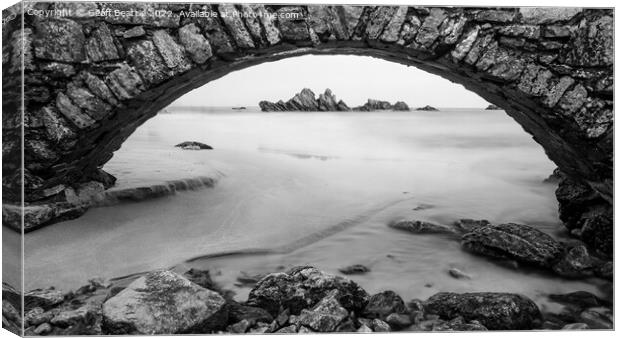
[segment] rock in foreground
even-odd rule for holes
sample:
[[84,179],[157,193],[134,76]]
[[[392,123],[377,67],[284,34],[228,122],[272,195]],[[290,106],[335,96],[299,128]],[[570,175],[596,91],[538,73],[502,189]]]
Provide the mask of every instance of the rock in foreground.
[[137,279],[126,288],[108,300],[103,305],[103,329],[106,334],[142,334],[147,335],[189,333],[208,333],[226,323],[225,301],[218,293],[201,287],[182,276],[170,271],[155,271]]
[[369,294],[356,283],[346,278],[325,273],[313,267],[296,267],[285,273],[271,273],[257,283],[256,287],[249,294],[247,305],[263,308],[276,317],[281,307],[290,309],[291,314],[297,315],[304,309],[308,309],[315,305],[329,293],[333,290],[338,290],[338,300],[347,311],[361,311],[369,300]]
[[479,293],[465,293],[461,294],[455,293],[443,292],[434,295],[425,302],[425,309],[428,313],[437,314],[443,319],[451,320],[458,317],[462,317],[467,321],[471,321],[476,320],[485,327],[492,330],[511,330],[532,329],[536,327],[541,318],[540,312],[537,306],[533,301],[526,297],[518,294],[485,292]]

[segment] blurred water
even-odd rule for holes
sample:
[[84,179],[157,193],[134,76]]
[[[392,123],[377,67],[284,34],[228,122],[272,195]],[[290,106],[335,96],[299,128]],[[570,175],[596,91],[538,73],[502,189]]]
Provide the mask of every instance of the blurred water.
[[[594,282],[566,281],[536,272],[516,272],[462,252],[457,241],[446,237],[413,235],[388,228],[387,223],[400,217],[449,224],[460,218],[483,218],[493,222],[517,222],[533,225],[557,237],[560,230],[553,185],[540,183],[555,169],[538,144],[503,112],[468,109],[449,109],[435,112],[261,113],[252,107],[243,113],[224,108],[208,113],[162,113],[138,129],[104,168],[119,178],[119,186],[147,184],[173,179],[207,175],[221,178],[216,188],[183,193],[155,200],[91,209],[81,218],[45,228],[26,236],[26,288],[54,285],[63,288],[77,287],[92,276],[115,277],[162,267],[184,268],[194,266],[220,271],[217,279],[244,297],[249,289],[232,285],[239,272],[263,273],[298,264],[311,264],[336,274],[338,267],[359,263],[371,266],[372,272],[355,278],[371,292],[390,288],[408,297],[424,298],[438,291],[512,291],[525,293],[543,303],[544,293],[578,290],[596,291]],[[186,140],[202,141],[214,147],[211,151],[184,151],[171,146]],[[457,267],[474,276],[471,281],[455,280],[446,273],[450,267]],[[198,258],[219,253],[241,251],[254,253],[216,258]]]

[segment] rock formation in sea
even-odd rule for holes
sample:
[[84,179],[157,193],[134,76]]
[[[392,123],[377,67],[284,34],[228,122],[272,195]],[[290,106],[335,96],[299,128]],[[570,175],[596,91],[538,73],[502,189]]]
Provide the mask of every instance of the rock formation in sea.
[[501,110],[501,108],[493,104],[488,105],[485,109],[486,110]]
[[368,99],[364,105],[353,108],[353,110],[360,111],[368,111],[383,110],[406,111],[410,110],[409,106],[405,103],[401,101],[396,102],[394,105],[387,101],[378,100],[372,99]]
[[414,110],[418,111],[438,111],[440,110],[436,108],[429,105],[427,105],[423,107],[419,107]]
[[326,89],[324,93],[319,95],[318,99],[313,91],[307,88],[304,88],[292,98],[285,102],[282,99],[277,102],[261,101],[259,105],[262,111],[267,112],[290,111],[348,111],[351,109],[342,100],[338,101],[335,96],[329,88]]
[[186,150],[209,150],[213,149],[212,147],[206,144],[200,142],[194,141],[185,141],[174,146]]
[[405,102],[399,101],[392,105],[391,102],[372,99],[369,99],[364,105],[356,107],[352,109],[342,100],[337,101],[336,97],[328,87],[317,99],[312,89],[304,88],[301,92],[297,93],[294,97],[287,101],[279,100],[278,102],[260,101],[259,105],[262,111],[267,112],[290,111],[348,111],[352,110],[357,111],[367,111],[384,110],[407,111],[411,110]]

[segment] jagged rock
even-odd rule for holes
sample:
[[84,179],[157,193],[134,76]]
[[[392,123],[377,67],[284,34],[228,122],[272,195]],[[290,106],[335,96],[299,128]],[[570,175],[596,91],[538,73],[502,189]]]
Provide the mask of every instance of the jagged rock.
[[572,278],[582,278],[594,275],[596,270],[602,263],[601,261],[591,256],[590,255],[586,247],[582,245],[576,245],[568,249],[562,258],[558,262],[553,265],[552,270],[562,276]]
[[556,168],[547,178],[543,180],[543,183],[550,183],[555,184],[559,183],[560,180],[562,176],[561,171],[560,173],[559,168]]
[[370,270],[369,268],[363,265],[359,264],[349,266],[339,269],[340,272],[346,275],[359,274],[364,274],[371,271]]
[[493,104],[488,105],[485,109],[486,110],[501,110],[501,108]]
[[277,315],[281,307],[290,309],[291,314],[297,315],[304,309],[310,308],[316,304],[333,290],[339,290],[338,297],[341,304],[347,311],[361,311],[368,301],[369,294],[354,282],[345,278],[325,273],[313,267],[306,266],[293,268],[286,273],[271,273],[264,278],[251,290],[246,305],[263,308],[273,315]]
[[443,292],[434,295],[425,302],[425,310],[430,314],[436,314],[445,319],[450,320],[460,316],[467,321],[471,321],[475,320],[485,327],[491,330],[511,330],[530,329],[535,328],[537,324],[541,319],[541,315],[537,306],[533,301],[526,297],[518,294],[485,292],[477,293],[466,293],[460,294],[447,292]]
[[606,256],[611,257],[613,250],[613,243],[612,239],[613,227],[613,207],[597,193],[587,186],[570,179],[567,175],[562,175],[555,193],[559,203],[559,215],[565,226],[570,230],[579,229],[581,238],[589,248],[596,250],[596,252]]
[[364,105],[354,108],[353,110],[365,111],[386,110],[391,110],[394,108],[393,107],[388,101],[384,101],[372,99],[368,99],[366,103]]
[[562,254],[562,246],[550,236],[536,229],[529,226],[511,223],[507,224],[493,225],[474,228],[472,231],[462,236],[461,245],[464,250],[485,256],[506,259],[513,259],[523,263],[544,267],[550,267],[554,262]]
[[275,332],[275,333],[286,334],[292,333],[296,333],[297,331],[296,325],[290,325],[285,327],[284,327]]
[[429,105],[425,105],[427,106],[417,108],[414,110],[419,111],[438,111],[440,110],[436,108]]
[[393,313],[406,313],[407,309],[401,297],[392,291],[385,291],[371,296],[367,304],[362,313],[364,317],[372,319],[377,318],[385,321],[388,316]]
[[466,322],[463,318],[459,316],[451,320],[437,325],[433,325],[432,331],[487,331],[487,328],[474,319],[474,321]]
[[329,292],[326,297],[317,303],[311,310],[303,309],[299,317],[299,323],[318,332],[333,332],[336,328],[348,315],[348,311],[342,307],[338,299],[342,298],[337,289]]
[[390,223],[389,226],[393,228],[407,231],[416,234],[440,234],[453,233],[454,231],[450,228],[445,226],[423,221],[408,221],[404,220]]
[[15,334],[20,335],[21,331],[22,324],[22,320],[20,312],[7,300],[3,299],[2,302],[2,328],[4,328]]
[[191,282],[182,276],[169,271],[155,271],[137,279],[117,294],[104,302],[102,307],[103,315],[103,330],[105,334],[145,334],[208,333],[222,326],[226,321],[225,300],[217,293],[203,288]]
[[372,333],[373,331],[372,329],[365,325],[361,325],[358,329],[357,332],[360,333]]
[[212,147],[206,144],[200,142],[194,141],[185,141],[174,146],[181,148],[185,150],[194,150],[213,149]]
[[27,292],[24,295],[24,306],[25,310],[29,310],[36,307],[40,307],[44,309],[49,309],[55,305],[59,304],[64,300],[64,296],[62,291],[57,290],[53,288],[46,289],[38,289]]

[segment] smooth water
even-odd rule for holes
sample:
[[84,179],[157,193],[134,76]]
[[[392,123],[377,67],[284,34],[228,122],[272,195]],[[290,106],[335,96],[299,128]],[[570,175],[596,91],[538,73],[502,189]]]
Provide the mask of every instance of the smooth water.
[[[153,200],[91,209],[83,217],[38,230],[26,236],[26,289],[53,285],[64,289],[77,287],[93,276],[111,278],[163,267],[175,267],[180,270],[190,267],[210,268],[216,275],[216,280],[235,290],[242,300],[250,289],[233,285],[240,272],[267,273],[295,265],[310,264],[332,273],[349,264],[364,264],[372,268],[369,274],[352,277],[370,292],[391,289],[408,298],[425,298],[439,291],[508,291],[524,293],[545,306],[544,293],[586,290],[597,293],[596,281],[568,281],[535,271],[515,271],[461,251],[457,240],[437,235],[415,235],[388,228],[388,222],[403,218],[449,224],[460,218],[487,219],[493,223],[515,222],[533,225],[554,236],[562,236],[553,185],[541,183],[555,167],[537,143],[502,111],[471,109],[449,109],[433,112],[260,113],[254,108],[240,113],[224,107],[207,113],[175,112],[156,116],[137,130],[104,168],[119,179],[119,186],[147,185],[173,179],[207,175],[220,179],[215,188],[186,192]],[[172,147],[187,140],[205,142],[215,148],[209,151],[189,151]],[[454,280],[446,271],[455,266],[474,277],[470,280]],[[239,251],[247,254],[210,257]]]

